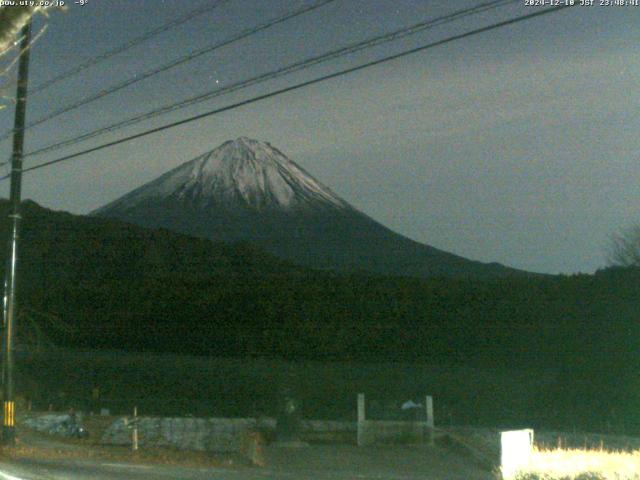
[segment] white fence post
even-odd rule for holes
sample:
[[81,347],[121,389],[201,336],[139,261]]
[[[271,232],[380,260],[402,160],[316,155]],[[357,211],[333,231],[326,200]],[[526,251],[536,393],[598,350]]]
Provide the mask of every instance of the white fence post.
[[427,419],[427,425],[428,445],[434,445],[434,421],[433,400],[433,396],[428,395],[425,402]]
[[132,434],[132,450],[137,452],[138,448],[138,426],[137,409],[137,405],[136,407],[135,405],[133,414],[134,420],[134,424]]
[[359,393],[357,399],[358,420],[357,423],[357,445],[361,447],[363,443],[365,415],[365,397],[364,393]]

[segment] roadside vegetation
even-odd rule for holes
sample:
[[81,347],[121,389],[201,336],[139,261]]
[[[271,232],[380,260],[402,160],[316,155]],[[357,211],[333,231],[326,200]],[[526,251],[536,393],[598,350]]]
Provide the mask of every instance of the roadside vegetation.
[[574,449],[546,449],[534,448],[530,463],[531,466],[516,476],[514,480],[640,480],[640,450],[630,452],[618,451]]
[[[348,275],[302,268],[277,259],[247,245],[225,245],[160,230],[143,229],[119,221],[54,212],[25,201],[18,291],[19,317],[17,362],[24,375],[17,380],[21,393],[42,408],[67,404],[72,397],[89,402],[92,389],[98,386],[111,411],[128,411],[136,405],[145,413],[244,416],[269,412],[278,401],[280,377],[293,376],[310,417],[335,419],[353,416],[355,394],[361,391],[370,396],[392,391],[394,402],[432,393],[440,421],[457,423],[627,433],[640,432],[640,415],[637,410],[640,363],[636,339],[640,338],[640,267],[612,267],[591,275],[514,277],[493,279],[384,277],[355,273]],[[47,343],[71,351],[91,352],[76,361],[48,351]],[[0,238],[7,235],[8,222],[0,222]],[[0,214],[7,209],[7,202],[0,202]],[[283,362],[274,370],[270,362]]]

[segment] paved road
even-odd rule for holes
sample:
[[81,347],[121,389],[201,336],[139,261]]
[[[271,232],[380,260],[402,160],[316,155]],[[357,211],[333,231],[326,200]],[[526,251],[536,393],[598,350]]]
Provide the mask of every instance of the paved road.
[[8,463],[0,463],[0,480],[139,480],[146,479],[171,480],[175,479],[194,480],[238,480],[242,479],[253,480],[269,478],[262,475],[255,476],[250,470],[214,469],[192,469],[161,466],[153,466],[87,461],[48,461],[21,460]]
[[269,468],[254,468],[241,466],[224,468],[189,468],[165,466],[154,466],[90,460],[15,460],[0,462],[0,480],[137,480],[148,479],[171,480],[383,480],[486,480],[495,478],[487,471],[469,463],[468,459],[445,450],[390,447],[375,449],[361,449],[346,447],[321,446],[291,451],[284,449],[274,449],[268,452]]
[[325,471],[291,472],[275,471],[271,469],[251,469],[247,468],[235,469],[230,468],[200,469],[148,466],[113,463],[30,461],[22,461],[18,463],[0,463],[0,480],[139,480],[146,479],[169,480],[285,480],[303,479],[326,480],[332,479],[339,480],[423,480],[436,477],[394,475],[390,476],[377,474],[372,476],[355,472],[329,472]]

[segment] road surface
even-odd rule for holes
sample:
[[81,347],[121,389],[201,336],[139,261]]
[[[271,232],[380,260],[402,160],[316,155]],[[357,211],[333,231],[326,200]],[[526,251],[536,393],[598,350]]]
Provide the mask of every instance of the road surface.
[[267,454],[269,465],[263,468],[231,465],[227,467],[190,468],[161,465],[144,465],[95,460],[41,460],[24,458],[0,461],[0,480],[140,480],[144,479],[173,480],[299,480],[444,480],[488,480],[496,478],[490,472],[469,461],[464,455],[460,455],[447,449],[398,446],[367,448],[322,445],[296,449],[270,448]]

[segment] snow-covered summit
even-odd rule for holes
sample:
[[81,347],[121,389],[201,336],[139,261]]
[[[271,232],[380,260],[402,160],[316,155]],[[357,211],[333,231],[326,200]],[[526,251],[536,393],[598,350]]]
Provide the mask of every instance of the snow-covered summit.
[[185,163],[94,212],[94,215],[116,219],[150,228],[164,228],[188,235],[223,242],[248,242],[278,257],[295,264],[335,271],[423,277],[446,276],[476,277],[481,278],[509,275],[515,271],[499,265],[475,262],[409,239],[392,231],[348,204],[269,143],[242,137],[224,143],[214,150]]
[[276,148],[267,143],[245,137],[241,137],[224,143],[212,151],[185,163],[147,184],[142,186],[101,209],[123,208],[128,209],[148,201],[173,199],[187,202],[196,207],[205,208],[223,205],[228,208],[240,206],[259,211],[275,209],[286,211],[320,207],[338,209],[351,209],[349,205]]

